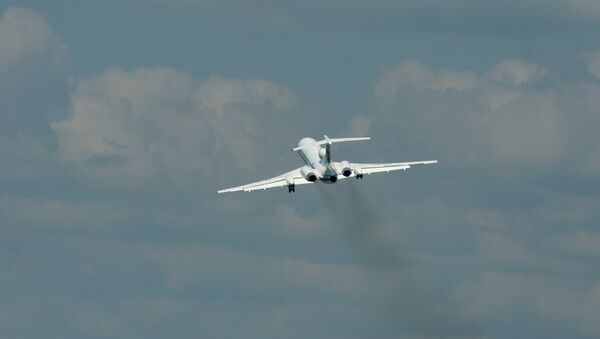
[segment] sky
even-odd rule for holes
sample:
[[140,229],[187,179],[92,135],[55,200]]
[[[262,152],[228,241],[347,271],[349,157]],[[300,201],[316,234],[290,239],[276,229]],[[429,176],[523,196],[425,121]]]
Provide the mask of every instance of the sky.
[[[422,1],[125,0],[85,1],[5,0],[0,5],[0,338],[600,338],[600,139],[600,3],[592,0]],[[284,190],[218,195],[214,191],[278,175],[302,165],[298,155],[289,151],[304,136],[319,138],[325,133],[331,137],[372,136],[371,142],[335,145],[333,159],[360,162],[389,162],[437,159],[440,164],[331,184],[299,186],[293,195]]]

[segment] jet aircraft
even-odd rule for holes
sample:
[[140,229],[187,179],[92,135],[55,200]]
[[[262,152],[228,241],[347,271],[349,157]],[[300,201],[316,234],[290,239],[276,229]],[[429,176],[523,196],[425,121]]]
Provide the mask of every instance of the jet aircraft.
[[273,178],[227,189],[218,190],[217,193],[221,193],[241,191],[249,192],[257,190],[265,190],[269,188],[282,187],[287,186],[290,193],[295,191],[296,185],[310,184],[318,181],[319,182],[329,184],[334,184],[340,179],[355,177],[362,180],[364,174],[369,174],[409,169],[413,166],[417,165],[434,164],[439,161],[435,160],[391,163],[351,163],[347,161],[336,162],[332,161],[331,150],[331,145],[335,143],[355,141],[370,140],[370,137],[334,138],[330,138],[325,135],[323,140],[317,141],[311,138],[304,138],[299,141],[298,146],[291,149],[295,152],[296,150],[306,165]]

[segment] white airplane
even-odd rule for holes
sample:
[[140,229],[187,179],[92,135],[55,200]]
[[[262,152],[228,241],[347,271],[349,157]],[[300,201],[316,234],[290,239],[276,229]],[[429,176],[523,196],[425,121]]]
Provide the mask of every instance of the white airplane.
[[360,180],[364,174],[369,174],[408,169],[415,165],[433,164],[439,162],[435,160],[393,163],[351,163],[347,161],[335,162],[331,161],[331,145],[334,143],[354,141],[370,140],[370,137],[336,138],[329,138],[325,135],[324,140],[318,141],[311,138],[304,138],[299,141],[298,146],[292,149],[292,151],[297,151],[306,165],[276,177],[244,185],[216,191],[219,193],[242,191],[249,192],[257,190],[265,190],[270,188],[287,186],[290,193],[295,191],[295,185],[311,184],[317,181],[329,184],[337,183],[338,178],[346,178],[355,177]]

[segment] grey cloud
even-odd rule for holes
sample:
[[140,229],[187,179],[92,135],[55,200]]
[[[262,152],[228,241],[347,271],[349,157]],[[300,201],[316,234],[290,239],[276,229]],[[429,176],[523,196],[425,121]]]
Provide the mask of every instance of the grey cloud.
[[[260,255],[219,246],[167,241],[158,244],[139,240],[109,239],[95,237],[52,237],[53,243],[43,246],[43,239],[30,239],[24,244],[28,255],[15,255],[11,246],[3,246],[2,267],[15,276],[14,283],[3,279],[3,292],[0,296],[3,305],[15,305],[7,316],[0,312],[4,333],[10,336],[35,337],[36,329],[18,320],[22,319],[53,320],[44,329],[47,337],[76,336],[103,336],[118,337],[141,335],[148,337],[159,337],[169,334],[183,337],[212,334],[216,337],[227,337],[240,333],[239,326],[231,327],[231,321],[245,328],[250,336],[274,336],[281,331],[293,331],[288,337],[301,337],[314,332],[319,338],[346,331],[336,327],[351,315],[364,321],[344,326],[368,333],[360,327],[374,318],[362,304],[376,292],[370,288],[360,270],[353,266],[317,263],[280,256]],[[335,324],[317,322],[322,317],[337,319]],[[307,322],[316,324],[314,329],[301,325]],[[22,287],[29,291],[25,298]],[[355,333],[349,337],[362,337]],[[11,263],[7,259],[17,257]]]
[[[28,228],[37,228],[49,230],[75,230],[94,229],[106,227],[111,224],[121,224],[128,220],[127,211],[105,202],[92,201],[88,200],[79,200],[75,201],[68,199],[63,200],[56,198],[51,199],[42,197],[37,197],[33,193],[31,197],[16,195],[0,195],[0,211],[4,217],[3,221],[7,224],[24,225]],[[104,216],[98,220],[89,220],[89,215]]]
[[[435,244],[434,249],[419,250],[405,244],[422,267],[468,267],[462,276],[447,284],[460,302],[454,305],[460,314],[481,326],[483,333],[493,333],[500,328],[504,335],[524,336],[576,332],[582,336],[593,336],[598,334],[590,322],[589,304],[584,300],[594,300],[598,274],[589,268],[597,254],[589,249],[595,241],[597,214],[592,206],[597,197],[597,173],[591,170],[598,148],[594,130],[584,127],[598,123],[594,105],[600,89],[595,83],[542,82],[544,76],[553,72],[521,60],[508,59],[489,71],[480,74],[459,70],[435,70],[415,60],[402,61],[395,67],[384,70],[374,88],[374,99],[379,107],[373,115],[373,134],[384,136],[390,145],[384,152],[393,153],[398,149],[411,154],[431,154],[440,160],[439,169],[444,172],[430,181],[411,182],[404,190],[420,190],[433,185],[439,194],[438,206],[430,203],[422,208],[410,202],[393,214],[400,220],[406,220],[396,238],[409,234],[413,240],[428,233],[413,226],[426,224],[433,235],[426,241]],[[449,239],[460,244],[458,256],[438,255],[437,251],[452,252]],[[528,321],[514,322],[515,314],[528,314]],[[461,234],[454,239],[447,226]],[[467,75],[473,85],[462,86]],[[557,325],[549,329],[547,323],[549,319]],[[574,243],[580,244],[580,251],[574,251]],[[559,309],[563,303],[569,311]],[[435,241],[444,236],[446,241]],[[586,187],[585,193],[578,187]]]
[[[31,201],[29,197],[47,193],[64,184],[67,178],[56,174],[62,166],[52,152],[58,146],[55,134],[50,127],[50,123],[64,119],[68,108],[69,52],[62,40],[53,30],[43,16],[32,10],[10,7],[4,11],[0,21],[0,163],[2,198],[6,203],[3,207],[8,220],[15,221],[13,212],[20,210],[27,215],[27,211],[19,209]],[[17,203],[8,203],[5,198]],[[21,207],[19,201],[27,203]],[[6,207],[13,206],[15,211]]]
[[[317,295],[325,299],[346,302],[366,298],[377,292],[370,289],[360,269],[352,265],[318,263],[297,259],[259,255],[210,246],[195,245],[193,246],[147,250],[147,257],[160,264],[165,268],[168,286],[176,290],[184,290],[200,288],[207,292],[212,291],[217,294],[223,289],[238,293],[240,297],[259,296],[275,296],[283,298],[311,298]],[[241,274],[246,279],[237,279]],[[290,294],[290,288],[296,292]]]
[[550,242],[551,244],[565,253],[574,256],[600,257],[600,234],[596,231],[582,229],[571,233],[554,237]]
[[583,53],[583,58],[586,62],[588,67],[589,72],[595,77],[600,80],[600,50],[596,51]]
[[[39,129],[28,135],[0,134],[2,189],[0,202],[0,329],[6,337],[212,337],[303,338],[598,337],[598,272],[598,138],[600,88],[596,82],[569,82],[554,78],[554,72],[524,60],[509,59],[488,71],[430,67],[420,60],[404,61],[380,74],[371,99],[377,104],[347,120],[327,113],[306,111],[293,89],[272,81],[214,76],[201,79],[172,68],[108,69],[74,82],[68,116],[44,117],[40,123],[59,139],[54,152],[37,140]],[[305,187],[293,195],[279,191],[223,196],[213,194],[218,183],[258,179],[284,171],[297,156],[286,151],[295,138],[324,128],[314,121],[333,121],[352,134],[372,134],[374,141],[359,148],[367,150],[360,161],[395,161],[439,158],[439,165],[412,169],[404,173],[347,181],[325,187]],[[44,69],[55,69],[52,59],[65,60],[58,43],[37,43],[46,52],[22,52],[36,55]],[[21,23],[45,23],[34,13]],[[340,145],[335,156],[345,157],[349,149]],[[32,128],[26,120],[16,128]],[[41,41],[54,41],[50,32]],[[70,92],[57,85],[65,98]]]
[[48,124],[64,117],[68,103],[67,88],[69,55],[67,47],[51,28],[44,17],[34,11],[17,8],[7,8],[0,19],[0,110],[2,114],[0,118],[0,133],[13,135],[20,134],[26,134],[30,137],[41,138],[44,143],[51,144],[54,140]]
[[261,0],[257,1],[231,0],[226,1],[192,0],[165,1],[160,0],[130,0],[136,4],[147,4],[189,9],[196,8],[202,11],[212,11],[249,20],[278,25],[339,26],[368,28],[383,27],[435,30],[479,31],[486,30],[518,33],[529,32],[543,32],[548,30],[581,29],[591,26],[598,26],[600,19],[600,6],[593,0],[559,0],[543,1],[537,0],[517,1],[513,0],[500,2],[491,0],[477,1],[464,0],[449,2],[441,0],[424,0],[392,1],[388,0],[366,1],[361,0],[347,1],[310,1],[304,2]]
[[[496,319],[498,326],[507,326],[515,329],[520,328],[524,325],[533,328],[537,327],[537,333],[546,333],[546,335],[555,335],[559,333],[568,333],[544,324],[549,321],[566,324],[578,329],[580,337],[594,337],[598,332],[596,326],[592,325],[595,317],[589,308],[598,307],[597,286],[571,279],[549,278],[547,276],[520,274],[499,271],[482,274],[478,281],[464,285],[462,288],[470,289],[467,304],[470,305],[469,313],[476,314],[483,319]],[[514,315],[515,306],[520,308],[523,312],[536,315],[536,318],[522,319],[517,319]],[[522,330],[515,330],[512,335],[519,336],[523,334]]]

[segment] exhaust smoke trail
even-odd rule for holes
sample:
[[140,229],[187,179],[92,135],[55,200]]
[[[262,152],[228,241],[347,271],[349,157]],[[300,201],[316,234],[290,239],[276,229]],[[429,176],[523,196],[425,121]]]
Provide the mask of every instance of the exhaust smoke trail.
[[372,282],[373,291],[384,295],[389,324],[389,336],[396,338],[403,335],[432,338],[469,338],[480,337],[479,330],[474,322],[461,316],[458,307],[447,296],[449,289],[439,282],[442,279],[428,278],[418,274],[411,264],[408,255],[401,253],[401,248],[395,245],[392,238],[384,229],[383,214],[364,197],[354,185],[338,185],[335,191],[317,184],[319,194],[325,199],[325,204],[330,207],[336,227],[349,239],[351,247],[356,250],[366,274]]

